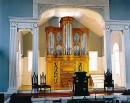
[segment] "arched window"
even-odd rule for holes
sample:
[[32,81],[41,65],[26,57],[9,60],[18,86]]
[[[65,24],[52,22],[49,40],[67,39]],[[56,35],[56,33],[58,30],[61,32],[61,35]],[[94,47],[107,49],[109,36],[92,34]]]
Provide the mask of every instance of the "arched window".
[[113,47],[113,65],[115,72],[115,74],[120,74],[120,66],[119,53],[119,47],[118,43],[115,43]]

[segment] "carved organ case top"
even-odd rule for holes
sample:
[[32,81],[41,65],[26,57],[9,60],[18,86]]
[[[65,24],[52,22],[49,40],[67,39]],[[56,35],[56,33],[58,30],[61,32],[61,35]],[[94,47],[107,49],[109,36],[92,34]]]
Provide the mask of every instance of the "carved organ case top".
[[[57,86],[61,86],[63,85],[62,82],[66,85],[68,84],[64,82],[70,81],[72,81],[68,79],[71,79],[73,75],[74,72],[77,71],[81,70],[82,71],[86,71],[88,75],[89,73],[88,66],[89,58],[88,60],[89,42],[89,35],[88,33],[89,29],[87,28],[74,28],[73,25],[74,18],[72,17],[62,17],[60,21],[60,27],[49,26],[45,28],[46,34],[46,46],[47,50],[46,61],[46,65],[47,83],[49,84],[53,87]],[[54,68],[57,67],[57,69]],[[53,72],[55,73],[52,73]],[[67,81],[64,81],[65,80]]]
[[71,17],[63,17],[62,19],[61,17],[60,23],[60,27],[54,27],[52,26],[46,27],[46,31],[47,43],[46,48],[47,46],[47,56],[59,56],[68,55],[79,56],[83,56],[88,55],[88,28],[73,28],[73,20],[75,20]]

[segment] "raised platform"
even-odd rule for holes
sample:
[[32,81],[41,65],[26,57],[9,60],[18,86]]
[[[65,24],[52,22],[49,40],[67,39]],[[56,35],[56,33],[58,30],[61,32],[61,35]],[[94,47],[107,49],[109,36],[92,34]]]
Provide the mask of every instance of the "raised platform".
[[[60,87],[57,87],[57,88],[52,88],[51,92],[72,92],[72,88],[60,88]],[[18,93],[31,93],[31,86],[23,86],[18,90]],[[125,89],[124,87],[116,87],[114,89],[115,92],[123,92]],[[104,89],[103,86],[100,86],[100,84],[98,84],[98,87],[96,88],[98,90],[98,92],[104,92]],[[91,86],[91,87],[89,86],[88,90],[89,92],[93,92],[93,91],[95,88]],[[108,91],[111,90],[111,88],[107,88],[110,89]],[[49,91],[47,91],[48,93]],[[102,85],[102,84],[101,84]]]
[[[18,91],[17,95],[16,93],[16,98],[20,98],[20,97],[25,98],[23,97],[28,97],[30,98],[31,96],[31,101],[34,103],[53,103],[53,101],[61,101],[63,101],[58,103],[71,103],[72,103],[73,100],[73,103],[78,103],[76,102],[78,101],[80,103],[82,101],[86,101],[82,103],[94,103],[93,102],[95,99],[96,97],[96,101],[102,101],[107,100],[114,101],[118,100],[120,101],[124,100],[124,99],[128,101],[128,98],[130,98],[122,95],[122,94],[125,90],[125,88],[117,88],[113,89],[115,90],[114,92],[110,91],[104,92],[104,89],[102,88],[97,88],[96,90],[98,91],[94,91],[95,89],[93,88],[89,88],[89,91],[90,95],[88,96],[74,96],[72,91],[68,90],[53,90],[52,89],[51,94],[48,89],[45,94],[43,91],[41,91],[38,93],[31,93],[31,91],[30,90],[22,91]],[[109,103],[113,103],[111,102],[106,102]],[[90,101],[92,102],[87,102]],[[16,99],[18,100],[20,99]],[[59,102],[55,102],[57,103]]]

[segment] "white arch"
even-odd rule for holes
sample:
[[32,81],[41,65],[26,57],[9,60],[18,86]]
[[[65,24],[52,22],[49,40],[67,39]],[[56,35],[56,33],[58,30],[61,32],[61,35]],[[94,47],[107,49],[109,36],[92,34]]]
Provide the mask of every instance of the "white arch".
[[69,16],[73,17],[82,24],[87,27],[91,30],[93,31],[100,36],[103,36],[103,32],[104,22],[103,17],[97,12],[89,9],[77,8],[54,8],[52,9],[48,9],[47,11],[43,12],[41,16],[40,15],[39,25],[41,25],[50,19],[54,17],[60,17]]

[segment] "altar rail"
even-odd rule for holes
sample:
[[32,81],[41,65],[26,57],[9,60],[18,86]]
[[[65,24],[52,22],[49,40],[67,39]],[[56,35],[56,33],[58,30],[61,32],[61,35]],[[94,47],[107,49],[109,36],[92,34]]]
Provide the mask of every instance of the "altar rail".
[[55,102],[58,103],[83,103],[81,102],[86,103],[116,103],[117,99],[119,102],[120,103],[121,103],[122,99],[121,101],[120,95],[122,94],[105,95],[97,94],[96,98],[95,99],[95,95],[87,96],[79,96],[65,97],[59,97],[55,98],[57,97],[52,97],[42,98],[42,96],[41,96],[38,98],[33,98],[32,96],[32,103],[55,103],[52,101],[54,101],[58,100],[62,102]]

